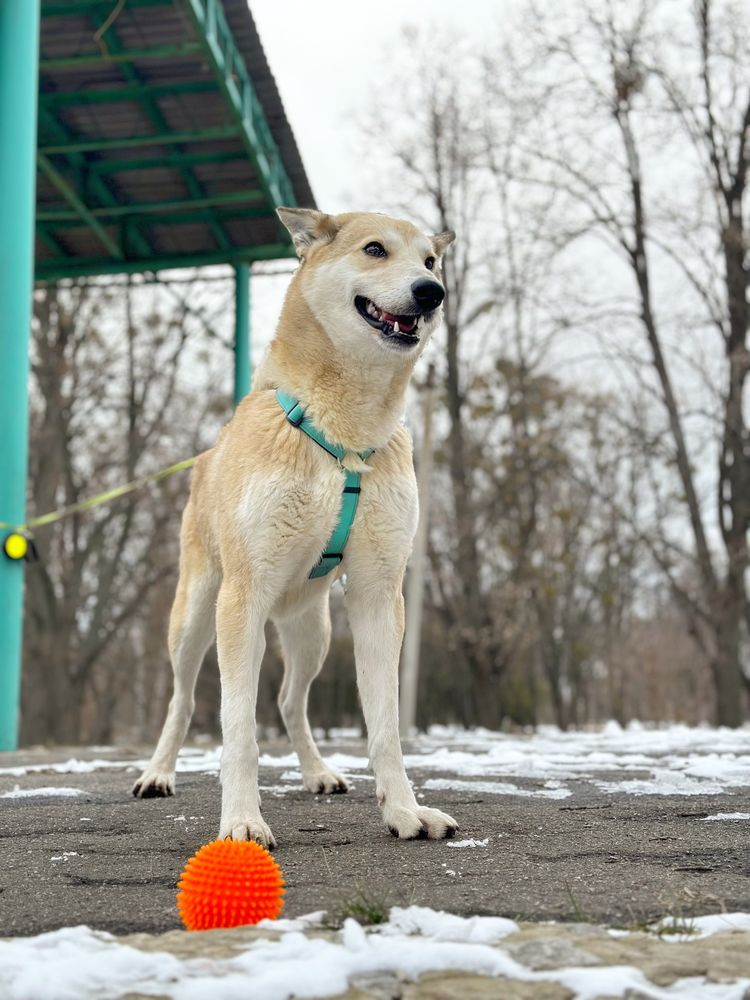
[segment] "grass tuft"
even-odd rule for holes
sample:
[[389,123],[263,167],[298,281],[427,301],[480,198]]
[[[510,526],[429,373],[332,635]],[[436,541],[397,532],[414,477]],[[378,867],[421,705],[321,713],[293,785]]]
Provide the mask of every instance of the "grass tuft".
[[332,929],[338,929],[342,927],[346,919],[353,919],[364,926],[374,926],[387,922],[391,906],[397,904],[381,891],[361,886],[355,886],[354,890],[342,897],[338,906],[327,915],[326,926]]

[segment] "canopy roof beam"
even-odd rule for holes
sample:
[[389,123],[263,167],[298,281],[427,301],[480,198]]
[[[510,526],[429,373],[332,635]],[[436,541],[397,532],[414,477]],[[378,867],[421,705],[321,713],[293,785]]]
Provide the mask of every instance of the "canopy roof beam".
[[[70,0],[66,3],[52,3],[42,0],[42,17],[57,16],[64,16],[86,14],[90,12],[91,8],[101,4],[101,0]],[[172,0],[128,0],[128,8],[160,7],[172,3]]]
[[183,143],[193,143],[210,142],[236,138],[239,133],[238,127],[233,125],[200,130],[188,130],[163,134],[152,134],[101,140],[71,140],[67,143],[48,145],[40,150],[47,155],[94,152],[106,152],[110,150],[159,145],[179,145]]
[[[111,11],[106,12],[101,8],[96,7],[92,10],[106,19],[107,29],[102,38],[110,52],[120,56],[124,51],[124,46],[111,20],[107,20]],[[169,131],[168,123],[154,98],[147,95],[142,98],[142,105],[154,127],[160,132]],[[191,197],[198,200],[206,199],[206,191],[197,179],[189,166],[179,165],[178,169]],[[231,243],[225,231],[216,220],[212,220],[209,224],[212,235],[219,249],[228,249]],[[131,85],[141,85],[143,81],[134,67],[126,64],[122,69]]]
[[112,256],[120,260],[124,259],[125,254],[120,246],[112,238],[81,200],[75,191],[60,173],[44,155],[40,153],[37,156],[37,165],[72,208],[81,221],[95,233],[99,240]]
[[172,167],[182,164],[196,165],[213,164],[220,164],[247,159],[243,149],[200,153],[173,153],[161,156],[143,157],[138,157],[126,159],[91,161],[88,166],[90,173],[97,175]]
[[40,93],[39,100],[42,107],[50,109],[69,105],[82,106],[94,104],[126,102],[145,98],[156,99],[160,97],[211,92],[215,90],[216,85],[214,79],[180,84],[174,83],[163,84],[135,83],[123,86],[60,92],[52,91]]
[[[160,214],[166,211],[177,212],[189,212],[193,209],[217,207],[240,204],[259,204],[264,201],[263,196],[256,189],[246,191],[230,192],[226,194],[183,200],[168,200],[99,207],[89,210],[89,214],[93,219],[149,214]],[[39,210],[37,218],[44,222],[69,222],[79,217],[81,213],[55,209]],[[264,208],[263,214],[269,214],[268,208]]]
[[65,70],[77,70],[101,66],[108,66],[114,63],[130,63],[137,61],[193,58],[202,51],[200,42],[186,42],[178,45],[166,45],[149,48],[124,50],[120,52],[90,53],[73,56],[55,57],[42,60],[39,67],[41,72]]
[[[313,200],[252,20],[240,0],[115,0],[40,0],[49,32],[43,43],[39,162],[41,185],[37,220],[39,281],[86,275],[225,263],[233,265],[292,254],[291,244],[273,216],[276,204]],[[260,227],[243,220],[262,219]]]
[[[91,176],[89,183],[90,194],[96,197],[99,202],[110,206],[118,204],[118,199],[103,179],[97,176]],[[67,131],[56,118],[48,110],[39,107],[39,119],[44,129],[62,141],[69,141],[70,137]],[[153,255],[153,249],[145,237],[138,233],[132,233],[132,245],[139,256],[149,256]],[[85,171],[88,165],[85,157],[80,153],[68,153],[67,157],[73,168],[79,171]],[[44,149],[39,149],[37,154],[47,156]],[[43,224],[40,229],[44,230]]]
[[218,264],[272,260],[294,257],[294,253],[288,242],[262,245],[250,248],[237,248],[228,260],[227,251],[216,251],[212,253],[182,254],[169,255],[163,254],[144,259],[108,260],[99,257],[89,258],[82,257],[68,260],[37,260],[36,278],[40,281],[49,281],[93,275],[151,272],[189,267],[197,267]]
[[237,124],[241,138],[267,196],[273,205],[296,205],[292,184],[287,174],[261,104],[225,17],[223,7],[215,0],[181,0],[192,17],[198,35]]
[[[235,208],[230,206],[221,213],[217,213],[216,208],[207,208],[176,212],[162,211],[155,221],[153,216],[143,215],[128,216],[118,224],[126,226],[171,223],[179,224],[208,223],[217,218],[221,223],[255,219],[275,219],[274,213],[267,206],[260,206],[245,208]],[[60,222],[41,223],[41,225],[51,225],[62,234],[65,230],[79,228],[85,224],[71,212],[71,217]],[[228,251],[231,260],[234,256],[234,249]]]
[[43,224],[37,223],[37,233],[39,237],[52,252],[54,255],[61,257],[65,256],[65,252],[64,247],[60,244],[59,240],[54,237]]

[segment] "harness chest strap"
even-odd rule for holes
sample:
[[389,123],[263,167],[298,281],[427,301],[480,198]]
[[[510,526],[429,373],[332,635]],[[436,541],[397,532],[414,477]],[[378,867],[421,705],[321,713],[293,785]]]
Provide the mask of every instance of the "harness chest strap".
[[[344,469],[344,484],[341,509],[337,523],[322,555],[309,574],[309,578],[323,577],[339,565],[343,558],[343,554],[357,510],[359,499],[361,474]],[[290,423],[298,428],[340,463],[347,451],[342,446],[333,444],[306,418],[304,409],[299,402],[291,396],[277,389],[276,398]],[[370,457],[374,449],[370,449],[359,453],[359,457],[364,461]]]

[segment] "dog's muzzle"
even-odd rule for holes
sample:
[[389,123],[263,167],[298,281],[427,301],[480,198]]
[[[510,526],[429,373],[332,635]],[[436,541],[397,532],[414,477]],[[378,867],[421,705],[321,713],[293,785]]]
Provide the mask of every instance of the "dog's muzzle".
[[415,346],[420,340],[418,329],[420,321],[429,322],[432,314],[442,302],[445,294],[443,287],[435,281],[420,279],[412,284],[410,289],[413,303],[413,312],[396,314],[383,309],[371,300],[363,296],[355,296],[355,307],[364,320],[381,334],[384,339],[395,346],[406,348]]

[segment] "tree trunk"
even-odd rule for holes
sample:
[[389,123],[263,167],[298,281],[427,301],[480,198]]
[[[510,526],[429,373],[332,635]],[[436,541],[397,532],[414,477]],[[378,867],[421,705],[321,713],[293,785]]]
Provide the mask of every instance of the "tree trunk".
[[744,598],[741,581],[730,573],[725,586],[717,594],[712,617],[716,624],[714,653],[710,661],[716,693],[716,723],[721,726],[738,727],[744,723],[745,692],[739,665],[740,661],[741,627],[744,614]]

